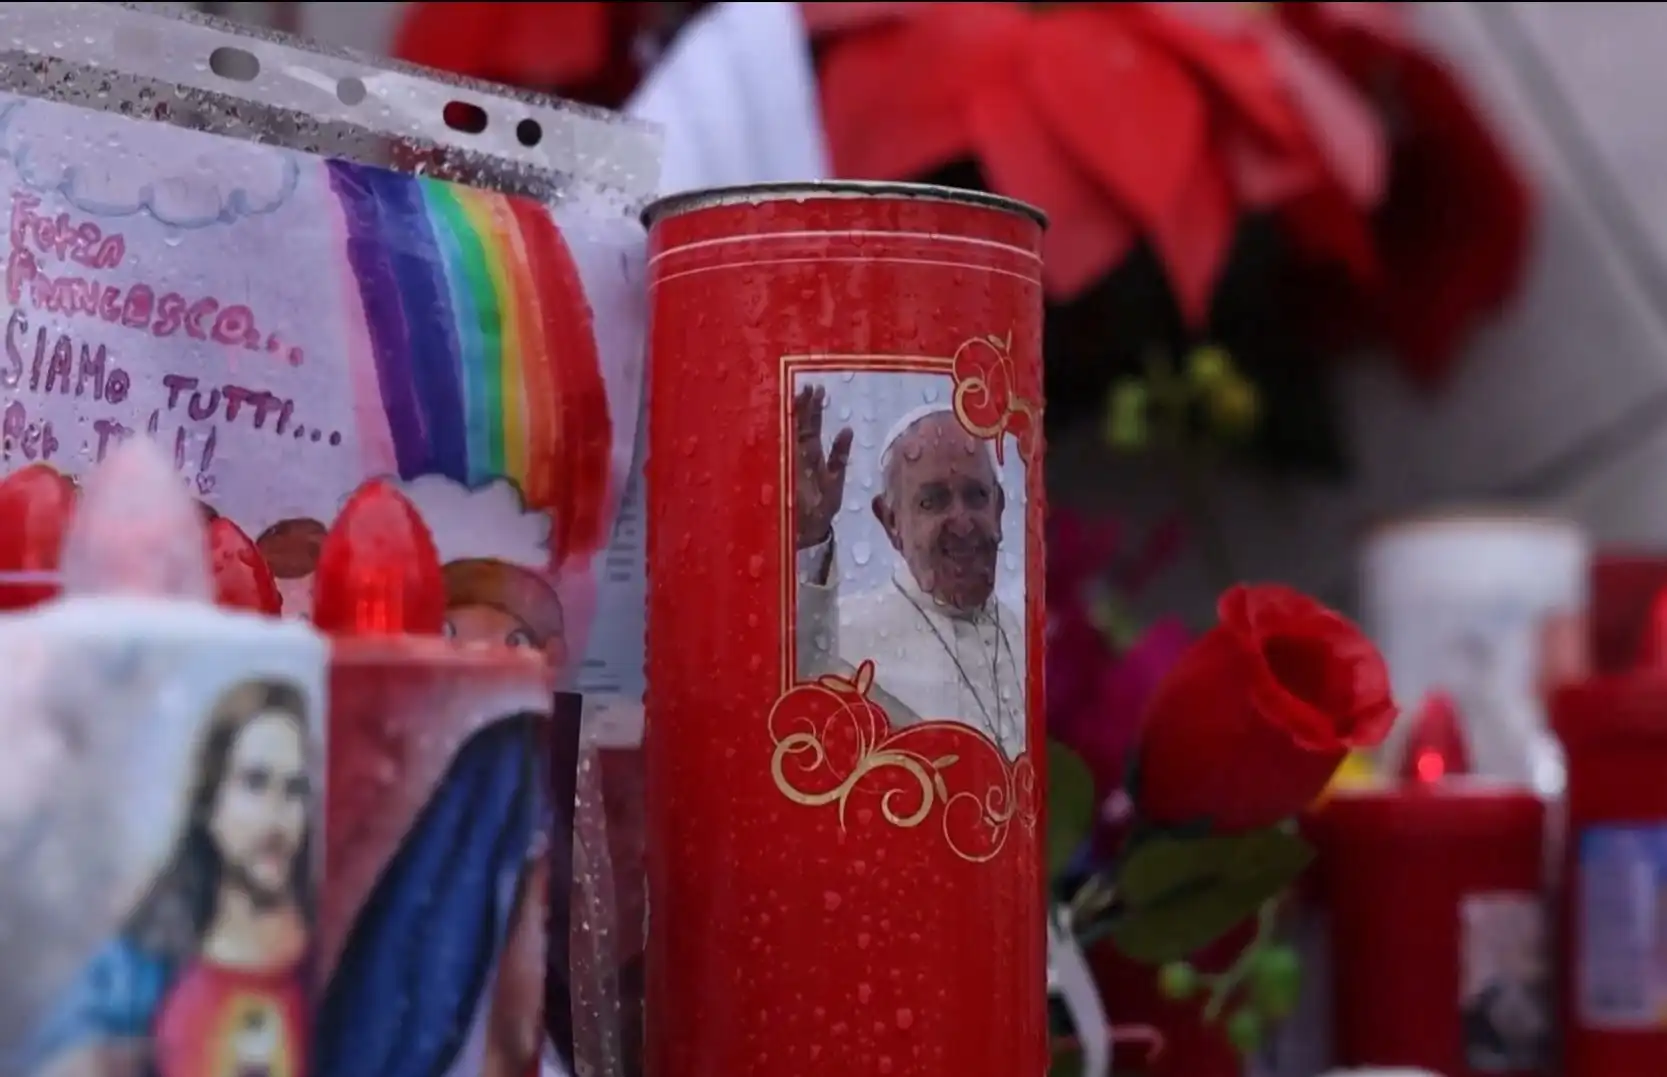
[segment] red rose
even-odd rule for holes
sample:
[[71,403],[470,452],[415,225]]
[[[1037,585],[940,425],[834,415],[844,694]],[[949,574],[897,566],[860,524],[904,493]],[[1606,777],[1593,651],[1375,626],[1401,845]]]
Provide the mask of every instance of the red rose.
[[1233,834],[1261,828],[1295,815],[1315,799],[1351,749],[1375,746],[1386,734],[1396,714],[1385,664],[1375,646],[1349,620],[1302,594],[1284,586],[1234,586],[1218,602],[1219,624],[1196,641],[1163,679],[1149,707],[1140,737],[1136,805],[1143,821],[1158,825],[1181,825],[1207,819],[1214,834]]

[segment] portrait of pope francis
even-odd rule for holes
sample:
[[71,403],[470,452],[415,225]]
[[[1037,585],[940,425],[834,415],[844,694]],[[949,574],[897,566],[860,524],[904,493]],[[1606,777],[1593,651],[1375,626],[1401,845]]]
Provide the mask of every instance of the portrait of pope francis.
[[874,491],[869,508],[893,553],[894,568],[886,579],[852,588],[842,578],[837,551],[854,433],[847,425],[824,444],[823,419],[829,403],[825,386],[802,386],[793,395],[793,421],[797,470],[792,517],[796,552],[796,675],[802,680],[828,673],[850,674],[864,659],[875,662],[875,699],[885,707],[896,727],[932,720],[957,721],[983,733],[1011,759],[1024,752],[1026,732],[1026,642],[1022,615],[997,597],[1006,496],[990,443],[967,432],[947,405],[920,407],[899,419],[880,444],[877,475],[863,477]]

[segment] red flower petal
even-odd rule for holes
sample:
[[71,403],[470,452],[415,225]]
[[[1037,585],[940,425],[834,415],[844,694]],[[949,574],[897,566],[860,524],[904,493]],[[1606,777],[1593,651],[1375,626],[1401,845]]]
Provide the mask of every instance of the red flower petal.
[[1127,219],[1106,196],[1105,192],[1076,166],[1044,127],[1038,124],[1030,103],[1017,96],[997,90],[975,94],[967,117],[985,177],[994,189],[1037,206],[1048,214],[1051,226],[1044,234],[1043,278],[1049,295],[1067,300],[1081,293],[1116,266],[1134,242],[1134,233]]
[[966,103],[987,79],[1012,69],[1013,33],[1024,27],[1022,12],[993,4],[966,25],[950,25],[942,14],[881,25],[841,36],[827,46],[819,66],[824,125],[834,169],[839,175],[878,179],[910,179],[959,159],[974,156]]
[[1182,65],[1131,30],[1122,18],[1103,12],[1073,12],[1068,6],[1038,17],[1032,30],[1024,79],[1038,118],[1071,153],[1080,166],[1112,195],[1143,229],[1153,229],[1173,215],[1195,177],[1208,144],[1207,111],[1197,85]]
[[1180,311],[1189,324],[1201,324],[1207,316],[1210,299],[1225,262],[1237,225],[1237,210],[1226,174],[1214,154],[1201,155],[1191,176],[1180,186],[1179,195],[1167,216],[1151,223],[1149,239],[1165,268]]

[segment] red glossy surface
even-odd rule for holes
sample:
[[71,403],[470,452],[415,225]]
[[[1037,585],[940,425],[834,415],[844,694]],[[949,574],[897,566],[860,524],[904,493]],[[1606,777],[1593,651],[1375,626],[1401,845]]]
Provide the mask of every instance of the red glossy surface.
[[1667,824],[1667,670],[1648,668],[1629,674],[1594,678],[1563,686],[1551,699],[1550,718],[1567,756],[1566,827],[1561,917],[1560,993],[1564,1023],[1564,1073],[1569,1077],[1667,1073],[1667,1028],[1633,1030],[1587,1026],[1575,1004],[1578,971],[1581,965],[1580,849],[1584,833],[1607,824],[1656,828]]
[[314,594],[313,623],[323,632],[345,636],[402,635],[438,635],[443,631],[445,619],[445,592],[439,557],[427,527],[411,502],[386,482],[375,480],[364,484],[347,500],[320,549]]
[[217,516],[206,524],[210,569],[213,580],[216,604],[276,616],[282,611],[282,599],[271,569],[251,539],[227,517]]
[[[783,358],[836,356],[876,363],[935,357],[941,368],[966,348],[1010,335],[1011,363],[984,404],[1041,403],[1041,290],[1037,281],[1041,227],[1028,217],[968,204],[881,196],[808,196],[692,210],[657,221],[650,235],[649,680],[647,754],[649,908],[647,1016],[649,1077],[907,1077],[1041,1077],[1046,1068],[1045,945],[1040,854],[1042,768],[1034,749],[1010,763],[981,735],[940,722],[912,729],[908,747],[923,763],[954,758],[949,796],[864,753],[893,733],[862,675],[827,692],[803,686],[786,697],[792,562],[782,485],[790,447]],[[806,729],[837,720],[869,737],[828,749],[861,775],[844,805],[795,803],[772,775],[780,750],[770,728],[773,713]],[[1026,743],[1042,745],[1043,501],[1039,414],[1018,443],[1028,449],[1025,531]],[[978,829],[983,792],[999,811],[1021,810],[1003,826]],[[957,852],[976,837],[986,841],[981,862]],[[904,816],[928,806],[912,826],[887,822],[886,809]]]
[[[411,1032],[460,1039],[477,1030],[478,1074],[522,1074],[535,1065],[543,1029],[549,873],[553,864],[537,854],[541,839],[522,850],[504,849],[499,826],[474,822],[493,817],[491,808],[468,814],[437,839],[422,821],[438,805],[456,805],[457,787],[451,785],[464,757],[473,759],[461,772],[490,765],[503,781],[503,759],[468,753],[483,742],[517,738],[527,755],[539,750],[551,699],[550,674],[535,650],[454,643],[443,638],[372,638],[335,640],[330,671],[323,870],[318,903],[316,961],[327,980],[355,933],[384,927],[376,918],[376,889],[402,859],[422,859],[429,867],[415,869],[451,883],[450,893],[433,893],[422,927],[450,940],[471,937],[457,930],[455,919],[480,916],[480,908],[451,899],[462,893],[492,892],[473,872],[502,869],[504,859],[524,859],[505,929],[494,952],[452,954],[451,961],[491,959],[494,963],[474,1005],[461,1008],[456,1026],[413,1028]],[[422,991],[391,972],[381,983],[390,1012],[410,1004],[406,992]],[[493,857],[478,855],[482,843],[500,843]]]
[[[10,573],[52,573],[57,570],[63,540],[75,508],[76,488],[70,479],[47,464],[35,464],[20,469],[0,481],[0,576]],[[54,595],[58,589],[55,584],[0,580],[0,609],[28,608]]]
[[[1546,805],[1535,795],[1506,787],[1491,789],[1462,784],[1389,790],[1338,792],[1317,814],[1309,831],[1319,845],[1330,918],[1334,985],[1334,1045],[1339,1066],[1414,1066],[1454,1077],[1484,1077],[1466,1062],[1461,1010],[1463,966],[1462,904],[1468,895],[1511,894],[1534,900],[1543,894]],[[1528,1071],[1512,1070],[1508,1077],[1529,1077]]]

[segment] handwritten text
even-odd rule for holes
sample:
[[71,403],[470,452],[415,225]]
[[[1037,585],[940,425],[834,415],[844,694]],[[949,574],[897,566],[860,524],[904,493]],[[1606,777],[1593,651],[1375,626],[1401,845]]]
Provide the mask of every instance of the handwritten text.
[[[127,252],[127,241],[121,234],[104,232],[95,222],[74,220],[65,212],[53,217],[41,216],[39,197],[14,191],[9,226],[10,250],[5,264],[4,284],[7,301],[15,308],[26,302],[33,310],[90,317],[162,338],[177,336],[281,356],[293,367],[305,362],[302,349],[286,344],[278,334],[262,332],[250,305],[226,303],[213,296],[193,297],[140,282],[119,287],[77,270],[111,270],[120,266]],[[47,270],[52,263],[62,263],[70,272],[55,274]]]

